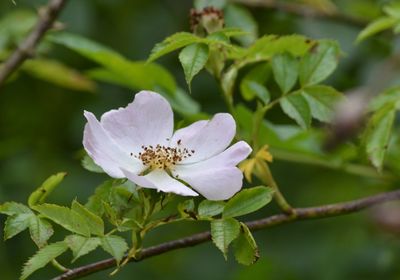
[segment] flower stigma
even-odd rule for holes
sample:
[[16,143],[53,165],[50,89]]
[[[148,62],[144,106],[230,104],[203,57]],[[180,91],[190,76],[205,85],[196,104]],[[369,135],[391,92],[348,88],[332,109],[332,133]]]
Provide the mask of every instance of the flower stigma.
[[156,146],[148,145],[141,145],[142,151],[135,155],[132,153],[130,155],[141,160],[143,164],[151,170],[158,169],[168,170],[169,169],[183,160],[187,158],[192,156],[195,152],[195,150],[188,150],[187,148],[179,147],[181,144],[180,138],[177,142],[178,147],[171,147],[158,144]]

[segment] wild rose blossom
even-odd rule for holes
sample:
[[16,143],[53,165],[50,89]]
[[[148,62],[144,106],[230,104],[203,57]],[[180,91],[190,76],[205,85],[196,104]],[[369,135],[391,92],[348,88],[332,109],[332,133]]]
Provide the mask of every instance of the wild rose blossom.
[[141,91],[127,107],[109,111],[103,114],[100,123],[91,112],[84,111],[87,122],[84,132],[83,145],[89,156],[110,176],[116,178],[127,178],[142,187],[156,189],[163,192],[170,192],[186,196],[195,196],[199,193],[209,200],[224,200],[229,198],[242,188],[243,173],[235,166],[251,153],[251,147],[245,142],[241,141],[227,148],[235,135],[236,127],[234,119],[230,114],[224,113],[217,114],[209,121],[204,120],[198,121],[186,127],[173,132],[173,113],[171,107],[165,98],[155,92]]

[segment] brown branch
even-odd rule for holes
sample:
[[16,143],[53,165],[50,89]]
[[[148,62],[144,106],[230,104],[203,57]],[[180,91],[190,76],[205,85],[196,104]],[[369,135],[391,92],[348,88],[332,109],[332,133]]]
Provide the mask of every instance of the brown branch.
[[51,0],[48,5],[44,8],[42,13],[40,13],[39,19],[37,23],[31,32],[18,48],[13,52],[0,69],[0,88],[9,76],[20,67],[25,60],[33,56],[36,48],[40,41],[48,30],[52,27],[54,23],[64,6],[67,0]]
[[[384,193],[360,199],[347,202],[307,208],[294,208],[294,215],[280,214],[274,215],[263,219],[247,222],[248,227],[253,231],[259,230],[270,227],[299,220],[303,220],[343,215],[355,212],[386,202],[400,199],[400,190]],[[131,259],[132,262],[136,262],[174,250],[194,246],[211,240],[211,235],[209,231],[200,233],[191,236],[143,249],[142,254],[140,259]],[[65,280],[76,279],[96,272],[114,267],[116,264],[115,259],[111,258],[73,269],[72,269],[52,280]]]
[[231,0],[231,2],[237,3],[251,7],[258,8],[265,8],[278,10],[287,13],[302,17],[309,18],[313,18],[324,19],[344,23],[355,26],[364,27],[368,22],[363,19],[347,15],[334,10],[328,12],[311,7],[303,4],[280,1],[281,0]]

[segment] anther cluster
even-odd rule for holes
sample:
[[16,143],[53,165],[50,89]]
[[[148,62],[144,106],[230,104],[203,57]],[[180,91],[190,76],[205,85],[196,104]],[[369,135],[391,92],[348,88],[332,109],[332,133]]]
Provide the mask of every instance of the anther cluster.
[[[162,146],[158,144],[158,145],[154,146],[150,145],[146,146],[142,145],[142,151],[133,157],[140,159],[144,165],[152,169],[166,169],[180,162],[184,159],[190,157],[194,154],[195,150],[188,150],[187,148],[175,147]],[[178,145],[180,145],[181,140],[178,140]]]

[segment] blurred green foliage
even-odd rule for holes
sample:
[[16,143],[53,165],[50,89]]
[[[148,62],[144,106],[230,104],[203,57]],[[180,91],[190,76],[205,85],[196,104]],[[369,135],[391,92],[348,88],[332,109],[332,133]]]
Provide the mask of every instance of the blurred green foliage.
[[[151,1],[105,0],[70,1],[59,20],[60,27],[67,30],[47,38],[39,48],[40,59],[28,61],[0,92],[0,201],[26,201],[29,195],[47,176],[64,170],[68,173],[62,185],[52,192],[51,201],[67,206],[74,198],[86,199],[98,184],[108,178],[103,174],[90,173],[80,166],[84,120],[83,109],[99,114],[112,108],[124,106],[133,99],[133,93],[144,87],[161,91],[170,101],[179,114],[176,121],[190,122],[198,118],[198,112],[209,114],[226,110],[218,85],[207,73],[200,73],[192,82],[190,96],[185,91],[193,73],[183,72],[176,53],[165,56],[158,61],[161,65],[144,63],[154,45],[174,33],[189,30],[188,12],[193,5],[192,1],[155,0]],[[369,212],[349,216],[287,225],[262,231],[255,234],[262,258],[254,266],[246,267],[236,264],[230,255],[227,261],[209,244],[170,253],[125,267],[113,278],[120,279],[132,277],[151,279],[399,279],[400,238],[383,231],[373,221]],[[280,110],[273,109],[260,133],[261,141],[267,141],[276,160],[271,167],[283,191],[294,206],[308,206],[346,200],[390,189],[393,185],[382,181],[344,173],[342,169],[355,170],[357,166],[342,167],[341,163],[357,157],[351,144],[344,145],[337,154],[325,154],[319,145],[322,136],[320,129],[307,133],[293,126],[276,128],[271,124],[293,124]],[[386,59],[395,54],[398,41],[390,31],[368,39],[358,44],[353,43],[362,27],[337,20],[310,19],[271,9],[252,8],[236,5],[226,10],[227,24],[231,27],[240,27],[250,32],[239,40],[241,44],[248,45],[260,34],[290,35],[297,33],[316,39],[324,38],[337,40],[344,52],[336,71],[326,83],[343,92],[359,85],[368,85],[382,78],[374,70]],[[21,40],[36,20],[36,12],[46,1],[20,1],[15,5],[10,1],[0,2],[0,58],[4,58]],[[345,0],[329,1],[300,1],[313,8],[333,13],[346,14],[363,22],[382,17],[397,15],[381,8],[390,1]],[[274,66],[264,70],[279,80],[278,85],[272,85],[246,71],[239,86],[243,96],[236,95],[243,102],[253,100],[255,96],[265,103],[278,91],[287,92],[295,85]],[[26,232],[12,240],[0,243],[0,267],[3,279],[17,279],[22,264],[35,252]],[[206,224],[202,225],[186,223],[182,225],[170,225],[149,235],[145,245],[156,244],[207,228]],[[238,105],[239,126],[250,126],[252,115],[248,108]],[[85,264],[107,256],[98,249],[96,254],[79,259],[74,265]],[[51,267],[34,274],[31,279],[47,279],[56,274]],[[299,77],[302,83],[320,81],[329,74],[318,72],[310,77]],[[399,171],[398,157],[393,153],[387,157],[392,171]],[[277,211],[273,206],[249,217],[261,217]],[[84,48],[98,48],[102,58],[90,55]],[[385,87],[399,85],[399,79],[395,75]],[[109,279],[105,273],[91,276],[84,279]],[[92,46],[83,36],[108,47]],[[164,78],[155,81],[151,75],[156,71]],[[324,120],[329,112],[313,113]],[[289,57],[279,57],[284,63],[293,64]],[[321,158],[329,162],[330,169],[325,168]],[[392,122],[396,117],[394,112],[386,122]],[[242,135],[245,139],[251,137],[251,131]],[[244,21],[234,21],[238,14]],[[295,161],[312,163],[306,166]],[[396,137],[393,141],[396,147],[399,141]],[[270,43],[268,37],[262,44]]]

